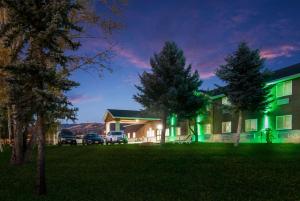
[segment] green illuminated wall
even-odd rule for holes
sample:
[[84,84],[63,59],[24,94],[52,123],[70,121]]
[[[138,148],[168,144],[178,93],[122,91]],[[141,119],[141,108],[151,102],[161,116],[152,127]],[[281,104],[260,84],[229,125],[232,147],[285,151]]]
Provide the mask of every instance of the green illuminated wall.
[[169,118],[169,123],[170,121],[169,126],[170,134],[169,138],[170,136],[170,141],[174,141],[176,137],[176,133],[177,121],[177,116],[176,114],[172,114]]

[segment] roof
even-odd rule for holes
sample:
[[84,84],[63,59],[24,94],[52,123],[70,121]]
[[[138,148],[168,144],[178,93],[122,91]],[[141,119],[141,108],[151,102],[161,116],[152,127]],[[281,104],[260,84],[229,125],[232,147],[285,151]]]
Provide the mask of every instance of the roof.
[[[268,85],[277,83],[278,82],[286,80],[293,79],[297,77],[300,77],[300,63],[299,63],[289,66],[273,71],[269,79],[268,80]],[[211,90],[209,93],[212,97],[212,98],[216,97],[217,98],[222,97],[221,95],[225,96],[224,95],[221,89],[216,88],[216,89]],[[224,86],[223,89],[225,88]]]
[[141,110],[127,110],[111,109],[107,109],[107,111],[111,114],[113,118],[120,118],[137,119],[148,119],[159,120],[160,118],[154,115],[153,115]]
[[271,80],[275,80],[289,76],[293,75],[298,74],[300,73],[300,63],[296,64],[274,71],[272,77],[271,75]]

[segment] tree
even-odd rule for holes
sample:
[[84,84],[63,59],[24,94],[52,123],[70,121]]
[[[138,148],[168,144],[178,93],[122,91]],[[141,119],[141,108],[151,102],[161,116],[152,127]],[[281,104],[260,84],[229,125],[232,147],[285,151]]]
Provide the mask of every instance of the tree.
[[263,65],[264,61],[260,56],[258,49],[253,50],[249,48],[247,44],[243,42],[239,44],[238,49],[232,54],[231,54],[225,58],[226,64],[220,66],[216,73],[217,76],[227,84],[225,90],[225,94],[228,98],[234,110],[234,112],[238,113],[238,123],[237,130],[235,138],[235,146],[238,146],[242,127],[242,117],[244,111],[263,111],[267,106],[270,102],[268,97],[270,88],[266,87],[266,80],[268,77],[268,73],[264,69]]
[[105,39],[112,34],[112,30],[120,29],[121,23],[115,22],[115,17],[104,17],[108,13],[119,15],[121,10],[118,5],[127,3],[125,0],[107,1],[97,1],[101,5],[106,6],[109,10],[109,12],[104,11],[99,13],[95,10],[91,9],[90,5],[94,5],[95,1],[47,0],[43,0],[39,1],[31,0],[22,1],[18,0],[0,0],[1,11],[5,10],[5,15],[0,16],[5,18],[5,23],[1,25],[0,36],[5,48],[11,49],[9,62],[1,65],[1,72],[5,72],[5,76],[1,77],[8,89],[8,109],[12,110],[13,131],[14,141],[12,155],[12,162],[15,164],[22,164],[25,150],[24,143],[29,126],[33,127],[37,134],[38,152],[38,160],[37,169],[38,173],[37,182],[37,190],[38,194],[46,194],[45,175],[45,133],[58,118],[75,118],[74,113],[76,110],[68,107],[70,103],[63,93],[69,90],[77,84],[68,79],[70,72],[79,69],[87,70],[92,67],[101,73],[104,68],[110,51],[97,51],[93,54],[83,55],[78,54],[72,55],[72,51],[65,54],[66,50],[75,50],[79,47],[80,43],[86,39],[93,40],[98,37],[89,35],[90,32],[80,32],[81,28],[77,24],[89,26],[99,29],[104,32]]
[[187,113],[192,115],[191,111],[201,109],[204,104],[202,97],[196,97],[196,94],[199,90],[201,83],[197,71],[193,73],[191,71],[191,65],[186,66],[185,59],[183,52],[174,42],[166,42],[162,50],[159,54],[155,54],[150,60],[151,68],[151,72],[144,72],[140,77],[141,85],[136,87],[139,92],[134,97],[135,100],[141,104],[148,110],[154,110],[159,111],[162,120],[163,128],[161,136],[161,143],[165,143],[165,132],[167,125],[167,120],[170,116],[175,114],[179,117],[186,117]]
[[[200,123],[198,120],[201,115],[203,116],[207,114],[207,107],[209,103],[209,99],[207,95],[204,93],[198,90],[200,87],[203,81],[199,81],[199,77],[197,76],[192,76],[189,82],[185,83],[191,88],[187,90],[186,91],[186,87],[182,94],[186,93],[185,100],[179,103],[180,108],[178,108],[177,113],[179,117],[179,119],[184,119],[188,121],[188,129],[191,130],[195,137],[195,142],[199,142],[198,135],[199,135],[197,127]],[[189,122],[193,122],[194,126],[194,130],[190,128],[191,123]]]
[[[25,2],[21,1],[2,1],[2,5],[7,8],[11,20],[3,26],[0,34],[4,39],[5,45],[10,46],[21,34],[23,38],[18,55],[24,54],[23,58],[13,63],[1,68],[8,74],[6,80],[9,87],[10,101],[12,105],[15,105],[15,119],[21,118],[30,111],[34,115],[36,127],[38,149],[37,170],[37,194],[46,194],[45,169],[45,133],[48,129],[47,125],[51,124],[54,119],[67,117],[73,119],[75,110],[68,108],[71,104],[63,93],[69,90],[77,84],[67,79],[69,75],[67,68],[70,57],[65,54],[65,49],[75,50],[79,47],[79,43],[70,40],[70,31],[81,31],[81,28],[72,23],[70,19],[70,14],[75,10],[80,9],[80,6],[75,2],[66,0],[62,1],[39,1],[29,0]],[[23,135],[19,133],[19,136],[14,139],[15,143],[21,143]],[[17,152],[22,152],[18,148]],[[19,148],[23,146],[15,146]]]
[[[69,72],[81,69],[87,71],[91,69],[96,70],[100,75],[104,69],[109,69],[108,64],[112,54],[112,42],[111,37],[113,32],[116,30],[122,29],[123,25],[121,22],[117,21],[122,13],[123,7],[127,4],[127,0],[108,0],[104,1],[100,0],[95,2],[91,0],[84,1],[76,1],[79,8],[81,9],[73,9],[67,16],[72,24],[80,24],[86,27],[93,27],[92,31],[88,31],[89,29],[83,32],[77,33],[76,32],[68,33],[70,40],[79,40],[85,42],[89,42],[89,40],[93,40],[101,41],[103,47],[100,51],[99,47],[97,50],[85,55],[79,54],[71,55],[70,50],[68,53],[71,59],[68,61],[69,65],[67,67]],[[5,66],[17,61],[20,52],[28,41],[28,33],[23,32],[11,23],[15,16],[11,13],[14,7],[16,13],[20,12],[24,13],[22,9],[17,9],[23,3],[28,7],[32,1],[6,1],[0,2],[0,21],[1,31],[14,35],[13,40],[15,41],[9,41],[10,46],[6,45],[6,49],[1,47],[1,62],[5,60]],[[22,164],[24,156],[29,154],[34,142],[35,135],[31,135],[30,143],[20,143],[26,140],[27,133],[21,132],[28,129],[28,122],[18,122],[23,119],[14,119],[18,116],[14,110],[18,107],[7,102],[5,104],[7,107],[7,117],[9,139],[15,139],[12,145],[12,151],[11,164]],[[60,44],[62,49],[68,49],[68,42],[63,40],[55,41],[55,42]],[[45,7],[45,6],[56,3],[58,2],[44,1],[38,2]],[[105,8],[102,12],[96,11],[93,7],[94,5]],[[31,23],[38,22],[41,18],[31,18]],[[5,84],[2,86],[0,82],[1,90],[6,88]],[[25,16],[24,20],[30,20]],[[2,37],[1,42],[1,46],[4,39]],[[25,135],[22,140],[22,133]],[[109,45],[104,45],[105,42]],[[41,7],[41,13],[43,8]]]

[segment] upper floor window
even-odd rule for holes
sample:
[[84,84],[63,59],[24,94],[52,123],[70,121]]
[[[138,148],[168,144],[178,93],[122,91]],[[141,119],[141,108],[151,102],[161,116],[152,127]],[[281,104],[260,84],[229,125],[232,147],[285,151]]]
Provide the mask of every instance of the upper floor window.
[[276,97],[281,97],[285,96],[292,95],[292,80],[288,80],[290,81],[281,82],[276,85]]
[[245,131],[248,132],[253,131],[257,131],[257,119],[248,119],[246,120],[245,121]]
[[222,133],[231,133],[231,122],[230,121],[228,122],[222,122]]
[[277,130],[292,129],[292,115],[285,115],[281,116],[276,116],[276,128]]
[[222,105],[231,105],[230,101],[229,101],[228,97],[222,97]]

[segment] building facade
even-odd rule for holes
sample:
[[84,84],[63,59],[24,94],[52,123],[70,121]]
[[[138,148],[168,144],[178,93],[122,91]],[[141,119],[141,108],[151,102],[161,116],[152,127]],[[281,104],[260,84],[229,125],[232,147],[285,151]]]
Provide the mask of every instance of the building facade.
[[[297,64],[275,71],[271,78],[267,83],[271,88],[271,97],[272,102],[265,111],[257,112],[246,111],[243,113],[241,142],[265,142],[265,135],[264,130],[268,128],[272,129],[273,142],[300,142],[300,64]],[[203,141],[207,141],[216,142],[221,141],[223,142],[232,141],[232,134],[236,133],[238,121],[238,114],[234,113],[227,109],[230,103],[224,94],[216,94],[211,97],[212,103],[212,107],[211,107],[208,115],[202,118],[203,120],[200,124],[202,133],[200,139]]]
[[[106,134],[111,131],[123,131],[127,136],[129,143],[142,143],[144,142],[159,143],[161,139],[162,128],[162,124],[160,118],[153,115],[146,114],[142,111],[129,110],[111,109],[107,109],[107,110],[104,116],[105,130]],[[166,130],[166,142],[170,141],[181,140],[185,139],[187,132],[187,128],[184,122],[176,122],[175,118],[170,120],[173,121],[170,126]]]
[[[242,117],[242,130],[240,142],[251,143],[266,143],[266,135],[264,131],[269,128],[272,132],[272,141],[275,143],[300,143],[300,63],[275,71],[267,83],[271,88],[270,94],[272,101],[266,110],[260,112],[244,111]],[[210,94],[211,104],[208,108],[208,113],[199,115],[194,122],[177,122],[176,118],[170,118],[169,125],[166,131],[166,141],[186,141],[195,140],[195,132],[200,142],[232,142],[237,129],[238,119],[238,114],[233,112],[229,109],[231,104],[226,96],[220,93]],[[108,109],[104,117],[106,133],[112,130],[123,130],[127,135],[130,142],[159,142],[162,128],[161,120],[157,117],[150,116],[140,111],[124,110],[118,110]]]

